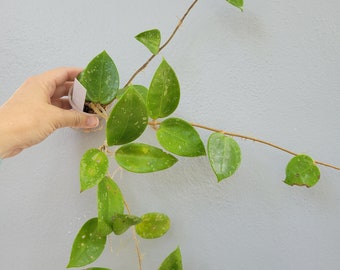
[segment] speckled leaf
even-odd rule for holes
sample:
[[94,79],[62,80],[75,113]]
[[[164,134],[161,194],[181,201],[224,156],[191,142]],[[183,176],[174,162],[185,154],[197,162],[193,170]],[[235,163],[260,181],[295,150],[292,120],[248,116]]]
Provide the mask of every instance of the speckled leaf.
[[112,110],[108,119],[106,127],[106,132],[107,142],[109,146],[116,145],[120,145],[128,143],[138,138],[144,131],[146,127],[148,122],[148,118],[146,106],[144,101],[141,95],[132,87],[128,88]]
[[157,213],[153,212],[155,213],[149,213],[145,214],[141,217],[142,221],[142,222],[136,225],[136,233],[141,237],[147,239],[151,239],[158,238],[164,235],[170,228],[170,220],[168,216],[162,213]]
[[97,232],[97,218],[94,218],[87,221],[80,230],[77,235],[75,239],[73,244],[69,263],[67,268],[76,267],[81,267],[89,264],[95,261],[101,254],[104,249],[106,242],[106,237],[101,236]]
[[169,154],[156,147],[149,145],[141,143],[130,143],[119,148],[116,152],[115,156],[117,161],[120,166],[129,171],[137,173],[145,173],[158,171],[166,169],[172,166],[177,162],[176,158]]
[[114,233],[117,235],[121,235],[122,234],[132,226],[138,224],[142,221],[141,218],[137,217],[137,216],[121,214],[116,214],[113,218],[112,228]]
[[130,85],[130,86],[118,90],[116,98],[117,97],[119,100],[121,97],[129,87],[133,87],[142,97],[145,103],[146,103],[148,90],[145,86],[141,85]]
[[180,88],[178,80],[176,75],[174,71],[170,65],[163,59],[162,63],[160,65],[156,71],[154,75],[151,83],[149,89],[147,99],[147,105],[149,116],[153,119],[161,118],[166,117],[173,113],[177,107],[180,99]]
[[293,186],[294,185],[310,187],[314,186],[318,182],[320,178],[320,172],[313,159],[306,155],[297,155],[291,159],[286,168],[286,178],[284,182],[289,185]]
[[150,51],[151,53],[155,55],[159,52],[159,48],[161,40],[161,34],[159,30],[157,29],[153,29],[141,33],[134,37],[138,40],[138,41],[145,45]]
[[180,156],[194,157],[197,156],[205,155],[205,148],[203,143],[198,133],[190,124],[183,120],[178,118],[169,118],[161,123],[157,132],[157,138],[160,144],[167,150],[171,152]]
[[80,180],[81,192],[90,188],[98,184],[105,176],[107,172],[109,163],[106,154],[97,149],[89,149],[83,156],[80,162]]
[[86,100],[91,102],[98,103],[105,105],[111,102],[115,98],[117,91],[119,87],[119,76],[118,71],[113,61],[106,51],[104,51],[96,56],[79,75],[78,78],[79,82],[85,87],[87,91]]
[[113,217],[117,214],[122,214],[124,211],[124,203],[122,194],[117,184],[109,177],[105,177],[98,185],[97,196],[98,218],[98,232],[102,235],[106,235],[112,232]]
[[132,85],[137,92],[141,95],[146,105],[147,100],[148,88],[144,87],[146,86],[140,85]]
[[236,141],[232,138],[224,135],[220,133],[213,133],[209,138],[207,147],[209,159],[212,168],[219,182],[220,181],[229,177],[235,173],[239,166],[241,162],[241,152],[239,146]]
[[163,262],[159,268],[158,270],[181,270],[183,269],[182,264],[182,259],[181,252],[179,247],[177,247],[177,249],[172,252]]
[[225,0],[228,2],[232,5],[238,8],[242,11],[243,11],[243,7],[244,1],[242,0]]

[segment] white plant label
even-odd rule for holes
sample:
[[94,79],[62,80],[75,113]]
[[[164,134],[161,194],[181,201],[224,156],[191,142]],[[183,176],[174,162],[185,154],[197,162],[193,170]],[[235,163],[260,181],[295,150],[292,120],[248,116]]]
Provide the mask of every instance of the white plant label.
[[84,103],[85,105],[86,93],[87,91],[80,82],[76,79],[74,81],[72,96],[71,99],[77,110],[82,111],[83,111]]

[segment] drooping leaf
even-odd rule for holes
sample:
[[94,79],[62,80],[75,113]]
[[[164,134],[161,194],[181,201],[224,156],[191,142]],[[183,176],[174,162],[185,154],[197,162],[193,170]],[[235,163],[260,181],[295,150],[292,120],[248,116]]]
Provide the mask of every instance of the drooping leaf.
[[163,262],[159,268],[158,270],[182,270],[182,259],[181,252],[179,247],[177,247]]
[[74,241],[72,248],[70,259],[67,268],[76,267],[81,267],[89,264],[95,261],[101,254],[104,249],[106,242],[106,238],[97,233],[97,218],[94,218],[87,221],[82,227],[78,233]]
[[113,217],[118,214],[123,214],[124,210],[124,203],[122,194],[117,184],[109,177],[105,177],[98,185],[97,196],[98,218],[98,232],[103,235],[109,235],[112,231]]
[[157,138],[160,144],[167,150],[171,152],[180,156],[194,157],[197,156],[205,155],[205,148],[203,143],[198,133],[190,124],[183,120],[178,118],[168,118],[161,123],[157,132]]
[[117,97],[119,100],[121,97],[125,92],[128,88],[132,86],[142,97],[145,103],[146,103],[148,90],[145,86],[141,85],[130,85],[130,86],[118,90],[116,98]]
[[107,172],[109,164],[108,158],[107,158],[106,154],[97,149],[89,149],[83,156],[80,162],[80,180],[81,192],[86,190],[98,184],[105,176]]
[[241,162],[241,153],[240,148],[236,141],[232,138],[224,135],[220,133],[213,133],[209,138],[208,143],[208,147],[207,147],[210,164],[219,182],[220,181],[233,175],[238,168]]
[[130,86],[123,95],[112,110],[110,114],[109,118],[107,122],[106,131],[107,142],[109,146],[116,145],[120,145],[128,143],[138,138],[144,131],[146,127],[148,122],[148,118],[146,106],[144,101],[141,95],[137,92],[133,86]]
[[143,173],[154,172],[166,169],[174,165],[178,161],[175,157],[167,153],[156,147],[149,145],[141,143],[131,143],[121,147],[116,151],[115,156],[116,160],[120,166],[129,171],[137,173]]
[[170,228],[170,220],[168,216],[162,213],[158,213],[154,212],[155,213],[149,213],[145,214],[141,217],[142,221],[142,222],[136,225],[136,233],[141,237],[147,239],[151,239],[158,238],[164,235]]
[[114,99],[119,88],[119,76],[118,71],[113,61],[106,51],[104,51],[98,55],[94,58],[91,61],[83,71],[78,75],[78,79],[81,84],[85,87],[87,91],[86,100],[91,102],[98,103],[105,105],[109,103]]
[[153,29],[141,33],[134,37],[138,40],[138,41],[145,45],[150,51],[151,53],[155,55],[159,52],[159,48],[161,40],[161,34],[159,30],[157,29]]
[[287,184],[292,186],[294,185],[310,187],[314,186],[318,182],[320,178],[320,170],[315,164],[314,160],[310,157],[306,155],[297,155],[291,159],[286,168],[286,179],[283,181]]
[[242,11],[243,11],[243,7],[244,1],[242,0],[225,0],[228,2],[232,5],[238,8]]
[[112,228],[114,233],[117,235],[121,235],[122,234],[132,226],[140,223],[141,222],[142,222],[141,218],[137,217],[137,216],[121,214],[116,214],[113,218]]
[[159,66],[154,75],[149,88],[147,99],[147,105],[149,116],[154,119],[166,117],[173,113],[177,107],[180,99],[180,88],[178,80],[176,75],[174,71],[170,65],[163,59],[162,63]]

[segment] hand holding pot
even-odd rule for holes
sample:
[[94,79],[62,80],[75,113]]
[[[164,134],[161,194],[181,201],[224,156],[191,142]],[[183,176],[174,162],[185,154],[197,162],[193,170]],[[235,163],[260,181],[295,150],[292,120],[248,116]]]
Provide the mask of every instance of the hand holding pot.
[[82,70],[78,68],[58,68],[30,78],[25,81],[5,104],[0,107],[0,158],[4,158],[14,156],[24,149],[36,144],[43,140],[57,129],[63,127],[86,128],[93,128],[97,126],[100,120],[95,116],[90,116],[71,110],[67,96],[69,90],[72,85],[75,78]]

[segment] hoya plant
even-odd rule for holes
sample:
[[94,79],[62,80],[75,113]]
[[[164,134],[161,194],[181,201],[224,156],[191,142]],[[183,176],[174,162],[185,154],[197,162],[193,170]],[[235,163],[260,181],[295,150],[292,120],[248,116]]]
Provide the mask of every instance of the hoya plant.
[[[137,247],[138,243],[137,237],[148,239],[160,238],[168,232],[172,222],[165,212],[147,212],[140,216],[133,215],[120,189],[109,170],[110,164],[114,163],[124,170],[135,173],[153,173],[170,168],[182,157],[192,158],[206,156],[216,177],[216,182],[220,182],[232,176],[238,169],[242,160],[241,149],[234,136],[255,141],[281,150],[293,155],[286,168],[285,184],[309,187],[315,186],[320,178],[318,164],[338,169],[337,167],[317,161],[306,155],[300,155],[262,140],[244,135],[236,134],[190,122],[173,115],[180,101],[181,92],[180,83],[172,66],[165,58],[161,59],[148,85],[133,84],[134,79],[169,43],[188,14],[197,2],[196,0],[190,6],[181,19],[170,38],[161,45],[161,32],[157,29],[147,30],[134,37],[151,52],[151,56],[132,76],[124,86],[119,85],[119,75],[115,63],[105,50],[92,59],[84,70],[78,77],[79,82],[87,89],[86,104],[93,112],[105,119],[105,127],[106,139],[96,148],[87,149],[80,161],[80,191],[84,192],[89,189],[97,188],[97,216],[90,219],[81,227],[75,238],[67,268],[84,267],[96,261],[105,248],[108,235],[121,235],[132,229]],[[180,247],[176,247],[168,257],[160,261],[159,270],[176,270],[183,269]],[[150,145],[138,140],[148,127],[154,130],[159,146]],[[206,146],[200,136],[199,128],[211,131]],[[243,10],[243,0],[228,0],[229,3]],[[137,248],[139,263],[138,268],[142,269],[141,255]],[[88,269],[97,270],[109,268],[93,267]]]

